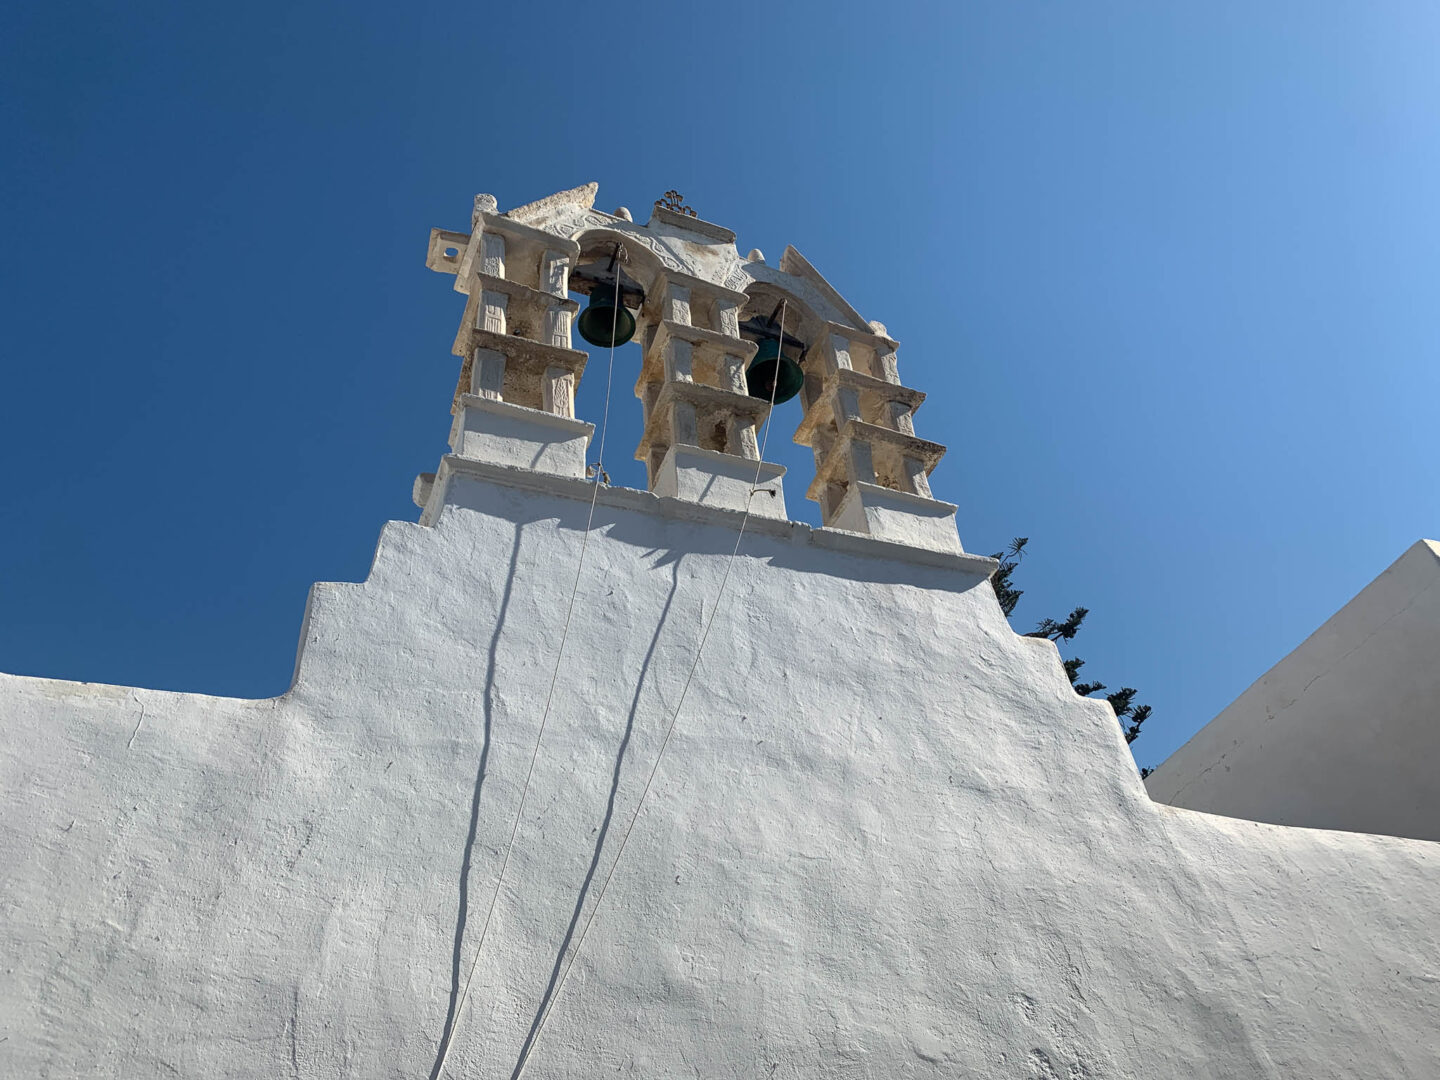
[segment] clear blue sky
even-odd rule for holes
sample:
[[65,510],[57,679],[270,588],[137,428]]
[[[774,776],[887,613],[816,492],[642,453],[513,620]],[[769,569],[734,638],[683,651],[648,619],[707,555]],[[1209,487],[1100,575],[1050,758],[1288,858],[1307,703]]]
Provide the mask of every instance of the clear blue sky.
[[[792,242],[862,311],[900,338],[904,381],[929,393],[917,430],[951,448],[932,480],[938,496],[956,502],[966,549],[990,553],[1015,534],[1032,537],[1017,624],[1089,605],[1092,617],[1076,643],[1092,678],[1135,685],[1156,709],[1136,756],[1156,764],[1422,535],[1440,535],[1440,456],[1435,452],[1440,343],[1440,8],[1428,2],[787,4],[82,4],[51,1],[10,6],[0,44],[3,384],[0,388],[0,671],[258,697],[286,689],[309,583],[364,578],[381,523],[415,516],[410,481],[443,453],[457,361],[448,354],[462,300],[422,264],[429,227],[466,228],[472,195],[492,191],[505,208],[594,179],[602,208],[629,205],[640,219],[668,187],[774,260]],[[619,373],[609,458],[620,478],[634,441],[633,368]],[[789,488],[797,511],[810,466],[801,450]],[[781,412],[772,448],[786,448],[795,417]],[[592,410],[601,366],[593,363],[581,405]]]

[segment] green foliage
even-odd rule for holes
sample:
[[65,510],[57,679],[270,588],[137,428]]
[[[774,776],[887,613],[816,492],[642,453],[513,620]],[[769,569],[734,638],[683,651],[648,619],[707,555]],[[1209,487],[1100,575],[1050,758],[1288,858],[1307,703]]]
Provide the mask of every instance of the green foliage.
[[1047,638],[1056,642],[1073,639],[1088,613],[1088,608],[1076,607],[1065,620],[1058,622],[1049,618],[1044,618],[1034,631],[1028,632],[1026,636]]
[[1004,614],[1009,619],[1024,592],[1016,589],[1011,584],[1011,576],[1023,557],[1023,552],[1029,538],[1013,538],[1008,549],[1002,553],[996,553],[993,557],[1000,560],[1000,565],[992,576],[991,581]]
[[[1020,537],[1012,540],[1008,548],[993,555],[1000,563],[991,580],[1002,610],[1007,619],[1012,616],[1024,591],[1014,587],[1012,576],[1024,558],[1028,538]],[[1105,695],[1116,715],[1127,743],[1131,744],[1140,736],[1142,726],[1152,713],[1152,706],[1133,703],[1139,691],[1132,687],[1123,687],[1119,690]],[[1042,619],[1034,630],[1027,632],[1025,636],[1046,638],[1057,643],[1074,639],[1090,610],[1084,607],[1076,607],[1064,620]],[[1079,695],[1088,697],[1106,691],[1106,685],[1099,682],[1079,682],[1079,672],[1085,661],[1077,657],[1063,659],[1063,666],[1070,683]],[[1140,770],[1142,779],[1154,770],[1143,766]]]

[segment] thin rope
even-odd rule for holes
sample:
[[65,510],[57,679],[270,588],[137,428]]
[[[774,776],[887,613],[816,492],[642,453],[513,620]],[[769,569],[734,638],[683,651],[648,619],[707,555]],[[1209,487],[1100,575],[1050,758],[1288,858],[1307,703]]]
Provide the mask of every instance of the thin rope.
[[[604,478],[608,482],[603,466],[606,438],[608,431],[608,411],[610,406],[611,390],[614,362],[615,339],[618,327],[618,314],[623,302],[623,290],[621,284],[621,272],[618,256],[616,262],[614,289],[614,306],[612,310],[612,329],[604,404],[597,455],[595,478],[596,482],[595,493],[598,494],[600,480]],[[623,245],[619,245],[616,251],[617,257],[623,250]],[[592,518],[595,499],[592,494],[591,514]],[[587,521],[587,536],[589,528]]]
[[[777,391],[780,371],[778,360],[755,474],[733,550],[728,558],[712,610],[704,626],[690,670],[639,798],[623,834],[615,857],[612,861],[579,937],[534,1034],[511,1076],[511,1080],[519,1080],[560,997],[569,975],[580,953],[637,821],[674,731],[682,708],[700,661],[751,515],[750,505],[757,490],[764,463],[764,454]],[[780,325],[780,349],[783,354],[785,317],[787,301],[782,301]]]
[[[772,389],[760,447],[755,479],[752,485],[751,497],[758,485],[763,464],[775,399],[778,388],[780,369],[780,361],[783,357],[785,319],[788,307],[788,300],[782,300],[779,333],[779,340],[776,371],[772,383]],[[747,500],[746,517],[741,526],[741,535],[749,515],[749,505]]]
[[456,1007],[455,1017],[440,1053],[432,1080],[440,1080],[458,1029],[473,978],[478,967],[523,815],[541,743],[548,719],[567,641],[599,491],[604,477],[603,458],[613,377],[615,344],[619,308],[622,302],[617,269],[604,409],[592,490],[592,497],[561,638],[539,727],[523,784],[519,805],[505,849],[500,870],[471,964]]

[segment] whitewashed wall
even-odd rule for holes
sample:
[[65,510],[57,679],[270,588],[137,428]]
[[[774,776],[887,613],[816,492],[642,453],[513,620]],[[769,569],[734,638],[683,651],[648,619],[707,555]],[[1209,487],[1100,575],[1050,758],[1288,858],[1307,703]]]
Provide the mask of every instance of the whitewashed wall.
[[1440,544],[1422,539],[1162,764],[1145,782],[1153,798],[1173,805],[1259,821],[1440,840],[1440,616]]
[[[1176,810],[1149,801],[1107,706],[1075,697],[1051,645],[1011,633],[982,574],[936,557],[827,548],[805,527],[776,524],[747,538],[678,730],[580,962],[530,1060],[527,1077],[1433,1077],[1440,1072],[1440,849],[1426,842],[1282,828]],[[294,688],[278,700],[237,700],[0,676],[0,947],[0,1074],[9,1077],[429,1077],[456,981],[468,969],[544,701],[587,505],[567,495],[457,479],[438,526],[386,525],[368,581],[315,586]],[[648,494],[604,493],[554,706],[506,886],[446,1075],[509,1078],[579,904],[593,902],[678,694],[734,539],[733,515],[686,516]]]

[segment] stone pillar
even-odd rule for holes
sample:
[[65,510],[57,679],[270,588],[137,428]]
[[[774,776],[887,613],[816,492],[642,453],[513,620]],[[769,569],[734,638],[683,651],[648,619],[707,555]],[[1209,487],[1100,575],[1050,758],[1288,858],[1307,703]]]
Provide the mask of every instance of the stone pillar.
[[753,461],[758,461],[760,457],[755,422],[753,418],[743,417],[733,417],[730,421],[726,452]]
[[[658,494],[785,519],[781,467],[759,463],[757,428],[769,406],[746,393],[745,368],[757,349],[755,343],[740,338],[739,317],[746,295],[700,278],[665,269],[650,289],[647,312],[655,330],[648,340],[636,393],[645,405],[646,425],[636,457],[646,462],[651,490]],[[751,495],[763,488],[760,499]]]
[[482,290],[480,309],[477,315],[476,327],[492,334],[503,335],[507,333],[506,312],[509,302],[509,296],[498,291]]
[[570,418],[574,418],[574,395],[575,375],[573,371],[563,367],[550,367],[545,370],[543,389],[543,410],[559,416]]
[[567,253],[548,249],[542,263],[541,278],[543,290],[556,297],[565,298],[568,294],[568,284],[571,262]]
[[894,346],[883,346],[877,350],[877,365],[879,377],[894,385],[900,385],[900,377],[898,371],[898,356]]
[[689,288],[673,284],[668,284],[663,301],[663,318],[668,321],[684,325],[691,325],[690,299],[691,295]]
[[855,386],[837,386],[835,392],[836,422],[838,427],[851,420],[861,418],[860,392]]
[[900,384],[895,342],[875,329],[830,323],[826,327],[825,349],[806,363],[806,385],[802,397],[806,413],[795,440],[811,446],[816,459],[816,478],[806,495],[819,502],[825,525],[939,550],[960,551],[954,524],[955,506],[934,500],[927,476],[946,448],[916,437],[912,414],[925,396]]
[[720,367],[722,388],[738,394],[747,394],[747,386],[745,374],[747,359],[743,354],[727,352],[723,355]]
[[479,269],[481,273],[498,278],[505,278],[505,260],[506,244],[503,236],[493,232],[484,232],[481,237],[481,257]]
[[476,348],[473,353],[471,393],[490,400],[502,401],[506,363],[506,358],[503,353],[492,349]]
[[666,382],[693,382],[693,343],[677,337],[669,336],[663,347],[662,360],[664,377]]
[[890,401],[886,403],[887,418],[892,429],[914,436],[915,432],[910,408],[906,403]]
[[[574,419],[574,392],[588,357],[570,347],[570,323],[578,304],[568,298],[568,275],[579,245],[494,213],[493,200],[477,199],[470,236],[432,232],[430,266],[457,276],[457,287],[468,294],[467,315],[456,338],[455,353],[468,361],[452,407],[451,448],[456,459],[581,478],[585,475],[585,451],[594,427]],[[463,257],[445,256],[464,244]]]
[[548,304],[546,309],[544,331],[546,342],[557,347],[568,349],[572,347],[571,329],[572,313],[565,304],[568,298],[568,282],[571,264],[570,256],[563,251],[547,250],[541,262],[540,280],[542,290],[561,302]]
[[670,409],[670,445],[698,446],[698,434],[697,411],[694,403],[682,400],[672,401]]
[[846,438],[844,452],[846,456],[844,471],[846,482],[850,484],[857,482],[874,483],[876,478],[871,444],[861,439]]
[[736,301],[726,298],[722,298],[715,301],[715,307],[718,332],[727,337],[739,338],[739,305]]

